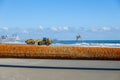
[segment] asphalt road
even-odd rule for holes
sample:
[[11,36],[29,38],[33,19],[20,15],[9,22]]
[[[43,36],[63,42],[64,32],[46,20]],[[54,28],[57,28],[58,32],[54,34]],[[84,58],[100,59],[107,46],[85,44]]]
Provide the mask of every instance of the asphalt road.
[[0,59],[0,80],[34,80],[104,80],[120,80],[120,61],[104,61],[86,60],[56,60],[38,59]]

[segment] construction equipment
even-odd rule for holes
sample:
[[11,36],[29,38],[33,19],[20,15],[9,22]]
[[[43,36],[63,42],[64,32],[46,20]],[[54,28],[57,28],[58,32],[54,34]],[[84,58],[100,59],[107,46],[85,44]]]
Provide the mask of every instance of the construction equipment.
[[35,45],[35,40],[31,39],[29,39],[25,41],[25,43],[33,45],[34,43]]
[[33,44],[42,45],[48,45],[52,44],[52,40],[51,40],[48,38],[43,38],[43,40],[39,39],[35,40],[33,39],[29,39],[25,41],[26,44],[35,45]]

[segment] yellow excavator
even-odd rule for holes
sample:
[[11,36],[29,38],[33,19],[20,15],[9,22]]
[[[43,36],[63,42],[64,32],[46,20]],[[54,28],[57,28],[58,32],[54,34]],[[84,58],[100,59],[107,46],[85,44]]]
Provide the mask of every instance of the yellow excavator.
[[43,40],[39,39],[35,40],[33,39],[29,39],[25,41],[26,44],[35,45],[33,44],[42,45],[48,45],[52,44],[52,40],[51,40],[48,38],[43,38]]

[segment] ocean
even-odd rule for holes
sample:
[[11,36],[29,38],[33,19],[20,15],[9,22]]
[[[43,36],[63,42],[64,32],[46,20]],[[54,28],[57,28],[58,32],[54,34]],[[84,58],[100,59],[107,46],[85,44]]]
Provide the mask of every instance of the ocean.
[[99,47],[119,47],[120,49],[120,40],[77,40],[79,41],[75,40],[57,40],[52,42],[54,43],[51,45],[56,46],[86,46]]

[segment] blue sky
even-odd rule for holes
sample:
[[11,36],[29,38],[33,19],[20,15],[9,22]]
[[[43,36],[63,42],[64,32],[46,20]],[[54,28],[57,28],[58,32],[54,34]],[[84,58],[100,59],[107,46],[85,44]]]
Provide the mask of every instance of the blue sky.
[[0,35],[2,35],[6,34],[10,35],[14,33],[19,35],[22,38],[26,38],[24,39],[31,38],[36,38],[49,37],[53,39],[55,38],[62,39],[75,39],[75,37],[78,33],[79,34],[81,35],[83,39],[102,39],[100,40],[109,39],[115,39],[120,40],[120,0],[0,0]]

